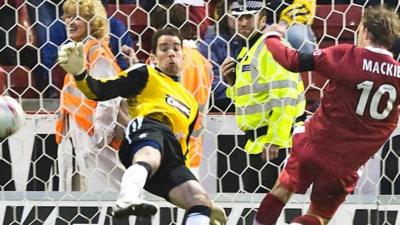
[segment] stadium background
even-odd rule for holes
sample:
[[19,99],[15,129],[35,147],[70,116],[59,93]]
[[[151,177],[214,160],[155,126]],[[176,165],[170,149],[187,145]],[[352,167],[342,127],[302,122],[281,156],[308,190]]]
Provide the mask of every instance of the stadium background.
[[[58,99],[46,94],[49,89],[59,90],[62,84],[63,71],[57,66],[47,69],[50,75],[49,84],[44,87],[38,87],[36,74],[41,64],[39,57],[41,42],[48,43],[48,39],[38,40],[37,32],[48,32],[48,27],[40,19],[41,7],[47,4],[56,9],[62,5],[62,1],[14,1],[0,1],[0,93],[11,95],[19,100],[28,114],[25,126],[17,133],[11,137],[1,141],[0,178],[1,196],[3,204],[0,208],[0,224],[126,224],[128,221],[115,221],[109,216],[109,211],[116,196],[115,193],[74,193],[58,192],[59,186],[57,163],[57,151],[59,147],[54,143],[54,130],[55,116],[58,106]],[[207,117],[207,130],[205,134],[203,162],[200,169],[201,181],[214,199],[218,201],[226,210],[229,217],[229,224],[251,224],[254,211],[264,194],[258,193],[242,193],[239,178],[247,157],[243,149],[243,134],[237,127],[232,113],[212,112]],[[331,224],[400,224],[399,195],[400,189],[399,130],[366,166],[356,191],[341,209]],[[352,43],[362,10],[368,4],[385,2],[399,9],[399,1],[318,1],[317,12],[312,27],[316,35],[319,47],[324,47],[339,43]],[[149,28],[148,10],[145,5],[114,2],[110,1],[107,10],[109,16],[114,15],[127,25],[136,43],[139,59],[146,60],[150,48],[149,38],[152,32]],[[160,208],[160,212],[152,221],[131,219],[131,224],[179,224],[183,216],[183,211],[177,209],[155,197],[148,195],[148,199],[155,201]],[[305,73],[303,79],[307,88],[305,93],[310,107],[320,99],[326,81],[316,75]],[[306,209],[307,198],[296,196],[280,218],[280,222],[286,222]],[[210,1],[205,4],[205,15],[210,20],[201,19],[202,23],[211,23],[215,1]]]

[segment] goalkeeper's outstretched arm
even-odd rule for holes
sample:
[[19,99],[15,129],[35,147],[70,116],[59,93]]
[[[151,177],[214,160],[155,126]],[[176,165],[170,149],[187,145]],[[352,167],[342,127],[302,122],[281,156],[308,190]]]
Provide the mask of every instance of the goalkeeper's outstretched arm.
[[284,28],[278,24],[274,24],[267,27],[265,44],[273,56],[274,60],[284,67],[286,69],[293,72],[316,71],[321,75],[331,80],[335,76],[339,76],[344,72],[337,69],[337,65],[341,65],[346,58],[346,55],[351,48],[356,48],[356,46],[347,44],[343,44],[332,46],[322,49],[317,50],[312,53],[302,53],[286,46],[281,41],[284,32]]
[[85,68],[85,64],[86,62],[83,51],[83,44],[72,42],[61,46],[58,57],[60,66],[67,72],[74,75],[78,87],[85,95],[89,99],[100,101],[112,99],[119,96],[127,98],[128,97],[133,97],[139,94],[146,85],[148,78],[148,73],[147,66],[143,64],[136,64],[118,74],[114,77],[103,79],[97,79],[90,76]]

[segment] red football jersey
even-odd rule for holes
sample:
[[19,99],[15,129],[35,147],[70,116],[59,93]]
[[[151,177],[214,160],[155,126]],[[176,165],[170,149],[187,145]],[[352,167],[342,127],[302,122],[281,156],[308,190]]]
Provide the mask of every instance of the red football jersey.
[[364,48],[359,48],[353,45],[339,45],[316,51],[311,55],[303,55],[281,44],[279,38],[269,37],[265,42],[277,61],[288,69],[294,71],[304,70],[307,66],[330,80],[324,91],[320,106],[305,127],[306,131],[306,136],[316,148],[316,157],[337,173],[347,173],[352,170],[356,170],[378,151],[387,140],[396,127],[398,118],[397,106],[399,105],[400,93],[400,64],[395,60],[390,52],[384,49],[370,47]]

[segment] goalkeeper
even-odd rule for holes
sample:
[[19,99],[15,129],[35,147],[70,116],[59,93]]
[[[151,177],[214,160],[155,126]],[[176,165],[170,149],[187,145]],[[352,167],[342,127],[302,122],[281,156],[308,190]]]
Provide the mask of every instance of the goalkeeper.
[[153,36],[152,43],[152,54],[157,63],[156,68],[142,64],[138,64],[120,73],[117,77],[99,80],[89,76],[85,68],[82,44],[78,43],[70,43],[61,47],[59,54],[59,64],[68,72],[74,75],[78,87],[88,98],[99,101],[110,99],[120,96],[128,99],[130,115],[132,119],[127,126],[125,140],[119,152],[121,162],[128,168],[122,177],[120,193],[114,209],[114,217],[122,217],[133,215],[144,217],[153,216],[157,210],[155,206],[140,199],[140,193],[144,189],[167,200],[177,206],[186,209],[185,225],[193,225],[226,224],[226,217],[224,211],[213,204],[204,189],[185,165],[185,156],[188,150],[187,141],[197,117],[198,107],[196,100],[191,95],[178,81],[183,64],[182,40],[178,30],[171,28],[158,30]]

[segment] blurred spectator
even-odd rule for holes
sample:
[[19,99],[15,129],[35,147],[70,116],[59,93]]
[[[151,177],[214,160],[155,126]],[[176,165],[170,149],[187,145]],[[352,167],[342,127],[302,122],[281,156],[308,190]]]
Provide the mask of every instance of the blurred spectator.
[[[220,66],[226,57],[229,56],[236,58],[242,47],[242,42],[237,39],[239,38],[234,38],[235,32],[235,19],[229,13],[231,9],[232,0],[227,1],[219,1],[216,6],[215,9],[217,23],[208,27],[204,37],[204,42],[199,42],[199,49],[202,54],[212,62],[214,74],[214,79],[212,83],[212,92],[210,104],[210,112],[234,112],[234,106],[231,100],[226,97],[226,90],[227,86],[225,82],[223,82],[222,75],[220,71]],[[224,10],[227,8],[228,11]]]
[[184,65],[180,81],[186,89],[187,89],[192,93],[199,105],[199,114],[189,141],[189,151],[186,157],[186,164],[197,177],[199,177],[198,169],[199,169],[202,156],[202,136],[204,132],[205,122],[205,117],[208,112],[208,105],[211,88],[211,83],[213,79],[212,67],[208,60],[199,52],[195,43],[197,36],[196,29],[188,22],[187,5],[179,4],[174,4],[171,6],[166,6],[166,8],[159,6],[154,9],[151,14],[151,26],[158,30],[170,25],[180,29],[182,35],[183,41]]
[[[37,47],[42,48],[47,42],[48,27],[55,21],[58,16],[58,5],[63,1],[59,0],[44,1],[40,0],[27,0],[33,6],[30,7],[29,14],[31,18],[34,23],[34,28],[37,34]],[[45,90],[49,84],[49,74],[47,69],[43,65],[45,58],[42,51],[40,51],[40,59],[39,61],[41,64],[35,68],[34,72],[35,74],[35,81],[37,88],[41,91]],[[52,87],[53,88],[47,89],[46,97],[48,97],[49,92],[53,92],[56,90]],[[51,83],[54,85],[57,83],[53,82]]]
[[7,5],[2,4],[0,8],[0,32],[0,65],[19,66],[26,66],[31,69],[37,67],[37,57],[30,57],[37,54],[36,42],[37,36],[35,30],[31,28],[33,22],[29,16],[28,12],[31,6],[22,0],[11,0],[7,1]]
[[[59,115],[56,125],[56,140],[59,144],[63,142],[62,146],[71,141],[73,150],[65,148],[59,151],[60,165],[61,188],[65,190],[94,191],[119,191],[120,182],[124,169],[117,156],[117,152],[124,136],[124,128],[128,121],[127,103],[121,98],[117,98],[106,101],[98,102],[87,99],[77,87],[72,74],[67,74],[64,81],[64,85],[61,93]],[[82,0],[78,3],[73,0],[66,0],[63,6],[64,14],[68,37],[72,41],[84,43],[84,50],[88,64],[87,69],[93,77],[105,78],[117,75],[121,70],[115,61],[114,56],[108,46],[109,36],[109,28],[105,9],[99,0]],[[68,163],[70,158],[75,156],[77,166],[76,170],[79,174],[74,173],[70,174],[72,165]],[[71,177],[80,178],[78,183],[68,181]]]
[[[121,69],[125,69],[129,66],[125,60],[123,54],[121,54],[121,47],[125,45],[132,48],[134,44],[131,36],[125,24],[117,18],[113,16],[109,18],[110,34],[110,39],[109,44],[113,53],[116,57],[118,63]],[[53,24],[49,26],[49,40],[45,44],[41,52],[42,62],[46,69],[44,70],[47,71],[52,70],[55,64],[57,57],[57,50],[58,46],[59,46],[67,41],[67,36],[66,32],[65,25],[62,21],[57,20]],[[56,77],[61,74],[55,73],[53,74],[56,76],[52,76],[52,80],[57,84],[62,84],[62,77]],[[49,97],[55,97],[56,93],[52,92]],[[103,0],[104,7],[107,7],[106,2]]]
[[[112,15],[108,18],[109,22],[110,32],[110,41],[109,45],[114,55],[117,56],[117,62],[122,70],[123,70],[129,67],[128,63],[126,62],[125,57],[121,52],[121,47],[123,46],[127,46],[131,48],[135,47],[134,46],[133,40],[126,25],[120,20]],[[102,0],[103,6],[107,9],[108,5],[106,0]]]
[[[387,6],[396,7],[398,3],[398,0],[334,0],[334,3],[337,4],[358,4],[365,7],[370,5],[374,5],[383,3],[389,5]],[[324,2],[326,4],[331,4],[327,2],[329,1],[321,1]]]
[[203,37],[207,28],[210,23],[207,17],[208,17],[206,10],[205,4],[204,0],[126,0],[123,2],[126,3],[137,4],[137,1],[139,2],[139,6],[151,13],[157,5],[162,5],[183,4],[188,6],[189,16],[187,20],[192,26],[196,27],[197,34],[200,34],[195,37]]
[[[0,53],[0,65],[17,65],[17,52],[11,48],[16,48],[16,29],[12,29],[14,25],[15,27],[17,14],[15,8],[8,6],[4,6],[0,8],[0,47],[1,45]],[[5,4],[3,2],[1,5]]]
[[151,11],[157,4],[162,5],[170,5],[174,3],[174,0],[124,0],[124,4],[137,4],[145,10],[149,12],[151,12]]
[[189,20],[197,29],[197,33],[201,35],[199,37],[203,38],[205,33],[207,29],[207,28],[210,24],[210,22],[207,17],[208,17],[206,10],[205,4],[205,0],[175,0],[175,2],[173,3],[179,4],[183,4],[189,6]]
[[[331,3],[338,4],[356,4],[360,5],[364,7],[366,6],[379,4],[383,3],[389,5],[387,6],[396,7],[398,4],[398,0],[317,0],[317,4],[333,4]],[[281,1],[279,0],[271,0],[274,1]]]

